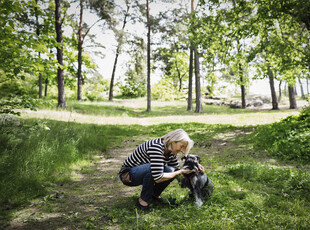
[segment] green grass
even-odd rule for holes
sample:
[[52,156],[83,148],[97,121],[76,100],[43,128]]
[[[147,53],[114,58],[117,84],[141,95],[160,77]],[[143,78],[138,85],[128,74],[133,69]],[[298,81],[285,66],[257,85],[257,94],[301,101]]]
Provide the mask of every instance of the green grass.
[[[20,123],[14,123],[0,126],[0,225],[6,226],[12,221],[21,220],[25,228],[47,229],[51,228],[84,229],[232,229],[310,229],[310,184],[309,165],[299,165],[294,161],[284,162],[269,155],[266,151],[254,149],[253,133],[257,127],[246,125],[246,120],[239,126],[226,124],[180,123],[173,123],[153,125],[103,125],[58,121],[43,119],[21,119]],[[176,198],[178,206],[152,206],[152,211],[147,213],[136,209],[135,203],[139,195],[139,188],[134,190],[121,184],[116,174],[122,162],[121,154],[127,154],[144,140],[161,136],[176,128],[184,128],[195,142],[192,153],[200,156],[207,174],[214,183],[215,189],[211,199],[198,209],[188,197],[188,190],[182,189],[175,180],[163,193],[164,198]],[[101,104],[73,103],[68,105],[84,114],[103,114],[107,109],[116,108],[102,116],[123,116],[123,112],[132,112],[132,116],[140,116],[139,107],[135,108],[116,102],[106,108]],[[167,110],[167,115],[179,110],[182,117],[185,113],[181,104],[160,107],[155,104],[153,114],[144,116],[158,116]],[[208,113],[244,116],[241,110],[240,114],[234,110],[225,112],[225,108],[219,107],[213,108]],[[55,193],[60,194],[63,198],[55,198]],[[94,159],[94,156],[99,156],[99,160]],[[251,113],[258,116],[262,113]]]
[[93,155],[102,153],[108,158],[107,147],[117,143],[135,131],[136,127],[124,127],[91,125],[43,120],[31,120],[22,121],[21,125],[13,126],[0,126],[0,138],[1,142],[0,151],[0,179],[1,177],[0,198],[1,203],[17,203],[26,200],[44,192],[44,188],[45,182],[62,180],[66,178],[66,172],[70,171],[69,168],[71,164],[83,159],[90,160]]

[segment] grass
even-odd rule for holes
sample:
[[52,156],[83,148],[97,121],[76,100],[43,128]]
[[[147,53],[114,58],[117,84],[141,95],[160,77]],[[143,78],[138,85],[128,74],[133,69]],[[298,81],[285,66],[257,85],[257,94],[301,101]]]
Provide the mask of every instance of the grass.
[[282,110],[278,111],[266,110],[261,111],[248,109],[232,109],[227,106],[203,105],[204,113],[197,113],[186,110],[187,106],[185,101],[171,102],[152,102],[152,112],[145,112],[146,104],[145,99],[134,99],[132,100],[110,102],[77,102],[67,101],[68,107],[64,109],[57,108],[41,109],[36,112],[28,111],[22,113],[22,117],[29,118],[48,119],[62,121],[95,124],[101,125],[106,124],[131,125],[150,125],[163,123],[163,118],[165,123],[174,123],[195,122],[213,124],[230,124],[239,126],[242,125],[255,125],[272,123],[290,115],[296,115],[299,111],[291,110]]
[[[221,106],[213,105],[209,105],[203,104],[203,113],[201,114],[193,113],[193,111],[187,111],[187,105],[185,101],[173,101],[169,102],[161,101],[156,101],[152,103],[152,112],[146,112],[146,104],[145,99],[141,98],[142,99],[134,99],[121,101],[92,103],[93,102],[84,102],[68,101],[66,111],[74,112],[80,114],[95,115],[109,117],[142,117],[183,116],[196,115],[194,116],[207,115],[223,115],[232,114],[265,113],[266,111],[261,112],[261,111],[246,109],[232,109],[225,105]],[[280,111],[272,111],[275,113],[291,112],[289,110]]]
[[[293,161],[284,162],[271,156],[265,151],[253,149],[253,135],[256,125],[250,125],[244,117],[249,114],[259,120],[263,113],[241,112],[235,110],[225,113],[225,108],[219,107],[216,116],[239,116],[239,125],[223,124],[207,124],[200,122],[152,124],[148,125],[102,125],[33,118],[23,118],[20,122],[0,126],[0,160],[1,196],[0,225],[8,228],[33,229],[207,229],[310,229],[310,195],[310,178],[308,165],[300,165]],[[163,193],[164,198],[176,198],[178,207],[152,205],[152,211],[147,213],[137,210],[135,206],[141,188],[123,186],[116,175],[123,161],[134,148],[145,140],[163,135],[177,128],[184,128],[195,142],[192,153],[200,156],[208,174],[214,184],[215,190],[211,199],[198,209],[188,197],[188,190],[180,188],[176,180]],[[81,112],[88,116],[92,111],[108,109],[98,104],[90,104],[82,103]],[[113,110],[118,120],[129,118],[122,116],[123,110]],[[153,110],[159,115],[161,110],[160,105]],[[178,111],[178,105],[168,107],[172,110]],[[135,107],[128,106],[123,109],[128,112]],[[119,101],[108,107],[123,105]],[[288,111],[276,113],[284,116]],[[161,122],[166,121],[166,117],[161,118]],[[150,114],[153,120],[157,115]],[[58,114],[64,111],[53,111]]]

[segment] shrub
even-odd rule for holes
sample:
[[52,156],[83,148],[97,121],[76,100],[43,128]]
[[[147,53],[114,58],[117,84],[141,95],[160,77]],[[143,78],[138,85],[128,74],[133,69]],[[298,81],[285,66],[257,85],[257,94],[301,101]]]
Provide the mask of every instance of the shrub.
[[251,163],[244,163],[231,166],[227,169],[227,173],[235,177],[244,179],[251,182],[258,183],[262,183],[270,187],[277,189],[276,191],[280,190],[285,193],[291,196],[302,197],[309,201],[310,199],[309,193],[310,191],[310,176],[309,172],[301,170],[296,170],[289,168],[283,168],[267,164]]
[[176,90],[171,79],[162,79],[156,84],[152,87],[152,98],[156,100],[161,99],[161,100],[170,101],[183,98],[186,98],[186,94],[185,92],[181,90],[181,91]]
[[309,161],[310,159],[310,107],[305,107],[298,116],[290,116],[280,121],[272,124],[260,126],[258,128],[254,134],[254,146],[259,149],[263,149],[268,151],[269,153],[282,159],[288,160]]

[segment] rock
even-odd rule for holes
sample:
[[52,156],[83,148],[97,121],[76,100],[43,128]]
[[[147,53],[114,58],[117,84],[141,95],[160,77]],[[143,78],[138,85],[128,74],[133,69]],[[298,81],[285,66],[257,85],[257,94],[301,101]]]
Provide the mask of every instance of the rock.
[[3,125],[19,125],[20,123],[20,122],[19,118],[16,117],[12,115],[8,114],[6,115],[0,115],[0,124]]
[[253,106],[256,107],[262,106],[264,103],[263,101],[259,99],[255,99],[253,103]]
[[238,100],[236,101],[232,101],[230,104],[230,108],[242,108],[242,102]]

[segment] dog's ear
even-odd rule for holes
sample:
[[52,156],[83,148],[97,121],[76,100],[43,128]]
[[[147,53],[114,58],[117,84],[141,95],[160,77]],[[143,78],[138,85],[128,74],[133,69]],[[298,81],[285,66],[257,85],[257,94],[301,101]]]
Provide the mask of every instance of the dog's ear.
[[181,159],[182,161],[187,159],[187,156],[183,156]]
[[199,162],[200,164],[201,160],[199,156],[196,156],[198,162]]

